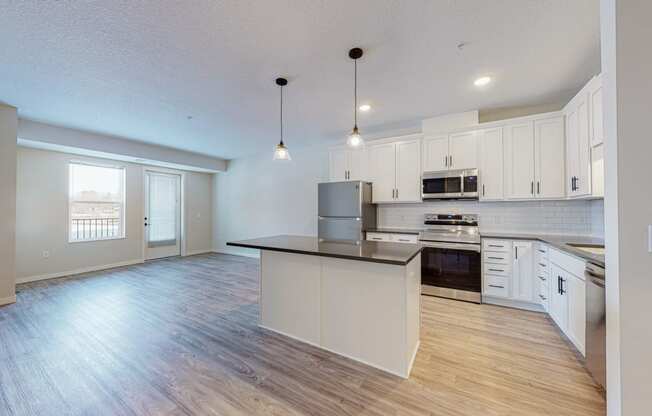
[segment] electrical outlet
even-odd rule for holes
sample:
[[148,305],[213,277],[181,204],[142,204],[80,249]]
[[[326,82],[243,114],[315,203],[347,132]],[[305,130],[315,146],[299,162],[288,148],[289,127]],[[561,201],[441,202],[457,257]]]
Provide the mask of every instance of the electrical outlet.
[[44,250],[42,253],[43,258],[49,258],[50,256],[50,252],[48,250]]

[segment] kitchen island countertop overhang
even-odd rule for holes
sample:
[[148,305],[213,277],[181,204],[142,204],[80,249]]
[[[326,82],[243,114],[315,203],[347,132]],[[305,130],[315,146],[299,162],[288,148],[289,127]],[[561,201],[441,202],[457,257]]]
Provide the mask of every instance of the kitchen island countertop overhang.
[[421,246],[417,244],[383,243],[364,241],[358,244],[327,242],[321,242],[315,237],[282,235],[227,243],[228,245],[261,250],[260,269],[259,326],[402,377],[408,377],[419,346],[421,275]]

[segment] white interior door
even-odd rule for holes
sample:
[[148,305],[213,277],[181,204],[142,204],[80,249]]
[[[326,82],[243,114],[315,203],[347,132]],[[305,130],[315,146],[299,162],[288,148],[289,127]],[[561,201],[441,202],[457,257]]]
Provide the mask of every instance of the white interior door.
[[145,191],[145,237],[146,251],[145,256],[147,260],[181,255],[181,218],[180,191],[181,179],[180,175],[152,172],[146,172]]

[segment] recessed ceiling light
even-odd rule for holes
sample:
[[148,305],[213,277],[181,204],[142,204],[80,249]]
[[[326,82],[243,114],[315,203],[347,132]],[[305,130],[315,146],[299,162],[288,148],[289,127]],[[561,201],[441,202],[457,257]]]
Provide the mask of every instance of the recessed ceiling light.
[[487,76],[483,76],[483,77],[478,78],[474,81],[474,85],[479,87],[484,86],[490,83],[491,81],[491,77]]
[[359,107],[359,109],[360,111],[365,112],[369,111],[371,108],[372,107],[368,104],[364,104]]

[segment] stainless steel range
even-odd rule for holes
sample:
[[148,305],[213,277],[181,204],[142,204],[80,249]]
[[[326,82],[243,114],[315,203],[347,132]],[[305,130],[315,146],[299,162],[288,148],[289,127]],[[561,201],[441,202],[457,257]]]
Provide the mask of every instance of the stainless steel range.
[[426,214],[424,220],[426,230],[421,233],[420,240],[423,247],[422,254],[422,294],[443,297],[479,303],[481,302],[481,242],[478,224],[478,216],[471,214]]

